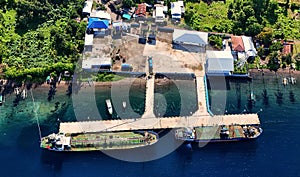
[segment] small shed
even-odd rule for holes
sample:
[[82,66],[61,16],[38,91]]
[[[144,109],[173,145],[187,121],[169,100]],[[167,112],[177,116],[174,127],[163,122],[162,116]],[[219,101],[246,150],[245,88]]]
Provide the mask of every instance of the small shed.
[[231,75],[234,70],[234,59],[231,53],[231,51],[206,51],[206,62],[205,67],[207,76],[208,75],[217,75],[222,76]]

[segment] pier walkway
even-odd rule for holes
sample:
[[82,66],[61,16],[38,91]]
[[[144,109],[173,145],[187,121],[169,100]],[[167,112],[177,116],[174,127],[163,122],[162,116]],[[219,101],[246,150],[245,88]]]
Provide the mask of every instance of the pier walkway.
[[157,118],[148,118],[134,119],[114,120],[92,121],[76,122],[72,122],[60,123],[60,132],[67,133],[75,133],[96,132],[113,131],[117,131],[149,129],[162,129],[171,128],[188,127],[207,126],[230,125],[241,125],[260,124],[260,122],[257,114],[241,114],[237,115],[210,116],[210,115],[197,117],[196,116],[184,117]]
[[194,114],[194,116],[206,115],[210,115],[209,114],[207,110],[206,95],[206,91],[204,83],[204,79],[203,75],[196,73],[196,78],[197,94],[198,105],[198,109]]
[[153,110],[154,106],[154,94],[155,76],[153,75],[152,77],[147,79],[146,88],[146,92],[145,107],[145,111],[143,115],[142,114],[142,118],[155,117]]

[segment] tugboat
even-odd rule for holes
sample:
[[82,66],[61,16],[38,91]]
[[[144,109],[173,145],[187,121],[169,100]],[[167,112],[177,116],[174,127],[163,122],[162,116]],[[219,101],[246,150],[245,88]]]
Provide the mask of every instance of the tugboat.
[[61,133],[55,134],[54,133],[42,138],[41,141],[40,146],[42,149],[46,149],[52,151],[89,151],[112,150],[118,150],[138,148],[155,144],[159,138],[157,133],[150,131],[140,131],[138,132],[106,132],[90,133],[68,134]]
[[263,131],[260,127],[259,125],[225,125],[221,125],[217,127],[210,126],[208,127],[200,127],[188,128],[186,127],[175,130],[175,137],[177,140],[193,142],[220,142],[241,141],[252,140],[258,138],[261,134]]
[[109,114],[111,114],[112,116],[113,110],[112,105],[110,99],[107,99],[106,102],[107,107]]

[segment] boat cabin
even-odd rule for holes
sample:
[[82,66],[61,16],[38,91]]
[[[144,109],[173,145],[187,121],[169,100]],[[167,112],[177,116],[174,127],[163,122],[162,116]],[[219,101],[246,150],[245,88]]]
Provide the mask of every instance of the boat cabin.
[[62,151],[67,150],[71,148],[71,137],[69,136],[65,136],[65,134],[64,133],[54,134],[54,133],[52,134],[47,137],[48,139],[48,143],[52,145],[48,147],[51,149],[58,150],[58,151]]

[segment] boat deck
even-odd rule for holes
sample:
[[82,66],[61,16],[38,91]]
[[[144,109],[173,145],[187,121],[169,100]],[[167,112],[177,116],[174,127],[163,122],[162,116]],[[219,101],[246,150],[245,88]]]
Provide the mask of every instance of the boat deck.
[[[207,139],[221,139],[220,134],[221,127],[219,126],[215,126],[217,127],[199,127],[195,128],[197,140],[202,139],[200,140]],[[243,130],[241,126],[226,126],[226,127],[229,131],[229,138],[245,138],[245,136]]]

